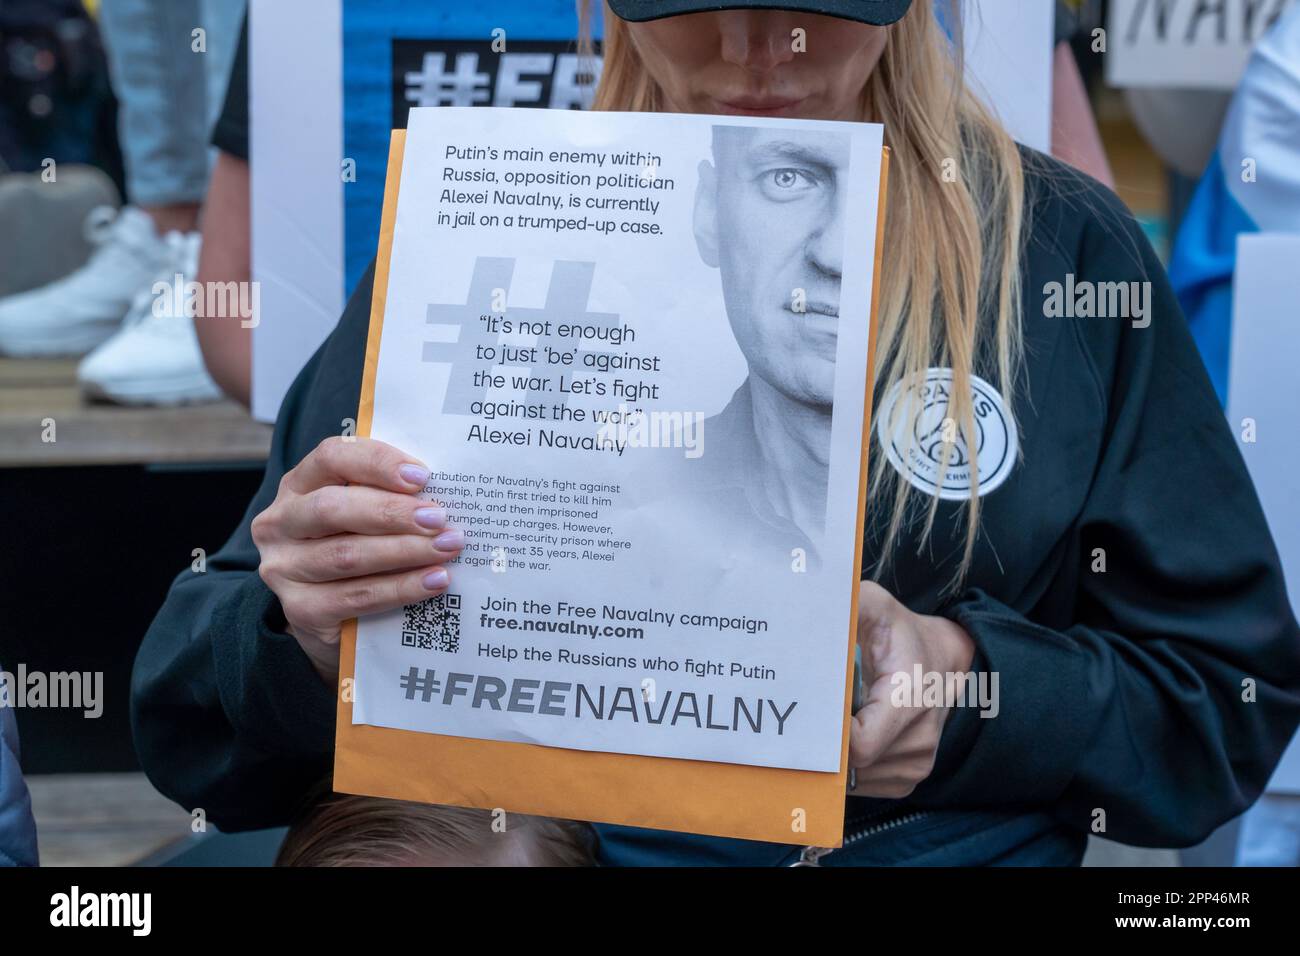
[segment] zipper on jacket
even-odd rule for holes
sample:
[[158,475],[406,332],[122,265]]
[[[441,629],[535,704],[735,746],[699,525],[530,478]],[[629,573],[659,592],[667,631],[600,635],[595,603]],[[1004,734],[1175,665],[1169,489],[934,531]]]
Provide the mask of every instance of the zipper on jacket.
[[[840,848],[842,850],[880,834],[915,822],[929,815],[929,811],[903,811],[881,818],[869,817],[861,822],[858,829],[846,835]],[[837,852],[836,848],[809,846],[803,848],[791,867],[808,867],[821,866],[821,860],[831,854]]]

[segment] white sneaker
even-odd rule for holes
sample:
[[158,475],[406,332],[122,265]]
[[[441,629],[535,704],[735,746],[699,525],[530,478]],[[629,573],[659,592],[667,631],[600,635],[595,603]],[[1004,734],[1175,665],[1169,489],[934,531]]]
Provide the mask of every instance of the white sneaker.
[[83,267],[64,278],[43,287],[0,300],[0,353],[22,357],[83,355],[110,337],[120,324],[138,292],[149,289],[166,271],[172,255],[165,240],[157,235],[151,218],[136,208],[126,207],[119,211],[100,206],[87,216],[84,227],[86,238],[97,248]]
[[[77,372],[78,380],[86,396],[128,405],[175,405],[218,401],[223,395],[206,371],[192,317],[174,314],[169,291],[165,300],[158,299],[151,288],[143,290],[134,301],[121,330],[80,362]],[[165,238],[173,257],[166,280],[170,291],[178,275],[187,283],[196,275],[200,235],[171,233]]]

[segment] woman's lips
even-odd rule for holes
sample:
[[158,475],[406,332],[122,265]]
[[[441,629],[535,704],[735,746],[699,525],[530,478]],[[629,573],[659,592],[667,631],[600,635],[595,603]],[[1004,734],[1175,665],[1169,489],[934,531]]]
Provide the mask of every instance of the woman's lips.
[[806,97],[741,96],[728,98],[715,98],[719,113],[725,115],[760,116],[787,116],[796,115],[801,104],[805,103]]

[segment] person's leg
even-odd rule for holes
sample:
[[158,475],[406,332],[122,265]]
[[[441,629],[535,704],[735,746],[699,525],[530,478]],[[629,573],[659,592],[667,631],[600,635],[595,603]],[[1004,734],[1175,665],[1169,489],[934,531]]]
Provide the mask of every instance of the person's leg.
[[1053,61],[1052,122],[1052,154],[1091,176],[1110,188],[1115,188],[1114,178],[1100,135],[1088,95],[1073,52],[1067,43],[1060,43],[1056,48]]
[[0,679],[0,867],[38,865],[38,846],[30,799],[20,768],[16,721],[13,710],[15,702],[8,699],[8,682]]
[[120,138],[124,156],[129,200],[152,218],[158,232],[195,230],[208,179],[209,165],[208,152],[207,53],[196,51],[193,32],[202,26],[200,0],[103,0],[100,13],[114,89],[120,102]]
[[1244,867],[1253,866],[1267,866],[1290,867],[1300,866],[1300,794],[1265,793],[1244,815],[1237,851],[1236,865]]
[[121,104],[120,127],[131,205],[111,220],[96,213],[87,227],[97,249],[83,268],[49,285],[0,300],[0,353],[31,356],[82,355],[114,343],[113,356],[98,355],[94,364],[78,371],[88,392],[113,398],[121,382],[130,382],[132,401],[144,401],[151,393],[150,379],[174,364],[185,364],[184,374],[173,368],[159,392],[167,401],[214,398],[215,388],[205,374],[187,316],[173,322],[174,348],[163,350],[164,337],[149,330],[135,333],[136,322],[123,320],[148,309],[150,291],[159,279],[172,280],[192,256],[178,255],[190,247],[171,231],[195,239],[201,204],[207,189],[212,152],[209,147],[209,86],[224,87],[244,5],[240,0],[217,0],[206,10],[202,0],[104,0],[100,9],[112,80]]
[[211,130],[223,106],[233,64],[239,43],[243,18],[246,10],[246,0],[202,0],[201,11],[204,26],[207,32],[206,83],[207,111],[206,115],[205,142],[209,142]]
[[[197,279],[206,288],[208,283],[248,283],[251,279],[250,234],[250,170],[247,161],[221,151],[214,170],[203,222],[203,242]],[[206,369],[227,396],[248,407],[251,401],[251,357],[252,329],[245,326],[241,316],[209,316],[195,326]]]

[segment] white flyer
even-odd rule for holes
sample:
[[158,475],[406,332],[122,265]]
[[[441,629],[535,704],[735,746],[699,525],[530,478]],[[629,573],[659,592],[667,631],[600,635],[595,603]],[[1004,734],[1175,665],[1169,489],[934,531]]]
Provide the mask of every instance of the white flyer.
[[375,370],[370,435],[423,460],[434,472],[424,495],[441,504],[467,540],[445,596],[358,621],[353,722],[426,733],[577,749],[828,772],[841,770],[847,663],[860,561],[863,441],[882,167],[882,127],[872,124],[682,115],[441,108],[412,110],[407,132]]

